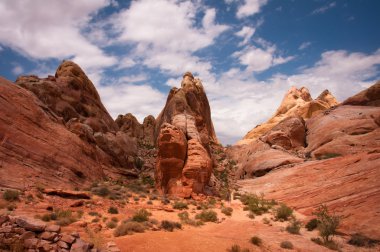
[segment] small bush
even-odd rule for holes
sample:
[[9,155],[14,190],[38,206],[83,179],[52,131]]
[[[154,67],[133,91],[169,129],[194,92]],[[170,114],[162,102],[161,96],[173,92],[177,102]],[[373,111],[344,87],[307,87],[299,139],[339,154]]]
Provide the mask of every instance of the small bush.
[[97,223],[101,220],[97,217],[93,219],[92,222],[93,223]]
[[127,221],[129,222],[124,222],[122,223],[115,229],[114,234],[115,237],[127,235],[135,233],[143,233],[145,229],[143,225],[141,223],[134,221]]
[[141,209],[137,211],[132,218],[133,221],[140,222],[144,222],[149,220],[149,216],[151,216],[151,212],[150,214],[147,210],[143,209]]
[[98,212],[92,211],[88,213],[90,216],[100,216],[100,214]]
[[264,224],[270,224],[270,220],[269,219],[265,217],[266,218],[262,218],[264,219],[262,220]]
[[103,197],[105,197],[109,195],[110,194],[110,190],[107,187],[103,186],[102,187],[98,187],[92,188],[92,192],[97,195]]
[[176,209],[180,210],[187,209],[188,209],[188,207],[187,203],[178,201],[177,201],[173,204],[173,208]]
[[170,204],[170,200],[168,198],[164,197],[161,201],[161,203],[165,205]]
[[221,210],[221,212],[227,216],[231,216],[233,211],[234,210],[230,207],[223,207]]
[[261,238],[257,236],[253,236],[253,238],[252,236],[250,240],[251,242],[251,243],[257,246],[260,246],[262,244],[262,240]]
[[111,220],[112,221],[117,223],[119,221],[117,217],[112,217]]
[[196,219],[199,219],[204,222],[217,222],[218,218],[217,217],[217,213],[215,211],[211,210],[203,210],[203,211],[195,216]]
[[41,216],[41,220],[46,221],[44,222],[49,222],[51,219],[51,214],[45,214]]
[[106,226],[111,229],[114,229],[117,225],[117,223],[113,221],[108,221],[110,222],[107,222]]
[[56,224],[63,226],[65,226],[69,225],[77,220],[73,215],[71,210],[65,210],[59,209],[50,215],[50,217],[52,220],[57,219]]
[[114,207],[110,207],[108,210],[108,213],[113,214],[118,214],[119,212],[118,213],[118,208]]
[[340,224],[342,217],[334,214],[330,214],[326,205],[322,205],[317,208],[317,211],[313,214],[317,217],[318,223],[317,227],[319,231],[319,233],[323,240],[326,245],[332,238],[336,233],[336,231]]
[[318,224],[318,220],[315,218],[311,219],[305,226],[305,227],[308,231],[312,231],[317,228]]
[[249,249],[245,248],[242,249],[239,245],[236,244],[232,246],[232,247],[226,250],[229,252],[249,252]]
[[377,242],[377,241],[367,237],[361,234],[355,233],[357,234],[353,234],[348,242],[350,244],[359,247],[373,247]]
[[19,200],[20,191],[19,193],[19,191],[7,189],[3,194],[3,198],[4,200],[12,202],[13,201]]
[[323,239],[317,238],[311,238],[311,242],[312,241],[317,244],[323,246],[324,246],[332,250],[339,250],[339,247],[337,243],[336,243],[332,240],[325,242],[321,240]]
[[190,219],[189,214],[189,213],[185,211],[185,212],[178,213],[178,217],[179,217],[182,223],[193,226],[200,226],[204,224],[202,221]]
[[277,220],[281,220],[286,221],[292,215],[293,211],[291,208],[284,204],[280,204],[280,207],[277,208],[275,212],[275,216]]
[[297,220],[296,218],[292,218],[289,225],[286,227],[286,231],[287,231],[292,234],[300,234],[300,229],[302,225],[301,221]]
[[271,201],[264,199],[264,195],[259,196],[255,194],[248,194],[240,196],[240,201],[246,206],[242,209],[246,211],[248,210],[252,212],[253,214],[257,215],[261,215],[264,213],[268,212],[273,206],[272,201]]
[[283,241],[282,243],[281,241],[280,247],[286,249],[292,249],[294,248],[293,244],[289,241]]
[[164,220],[161,223],[161,228],[162,228],[170,232],[171,232],[175,229],[181,229],[182,227],[181,223],[175,222]]

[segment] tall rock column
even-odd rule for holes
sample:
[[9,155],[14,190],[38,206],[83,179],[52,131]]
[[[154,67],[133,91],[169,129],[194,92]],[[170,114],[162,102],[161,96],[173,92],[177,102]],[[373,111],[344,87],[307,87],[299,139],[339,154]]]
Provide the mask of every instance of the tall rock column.
[[155,136],[157,140],[158,152],[156,166],[156,183],[157,187],[161,192],[176,195],[182,197],[191,197],[192,193],[199,194],[208,194],[207,187],[211,176],[213,165],[211,155],[210,143],[218,143],[215,133],[211,118],[211,113],[209,103],[202,84],[200,80],[193,77],[191,73],[188,72],[184,74],[180,89],[172,88],[168,96],[166,104],[156,121],[156,125]]

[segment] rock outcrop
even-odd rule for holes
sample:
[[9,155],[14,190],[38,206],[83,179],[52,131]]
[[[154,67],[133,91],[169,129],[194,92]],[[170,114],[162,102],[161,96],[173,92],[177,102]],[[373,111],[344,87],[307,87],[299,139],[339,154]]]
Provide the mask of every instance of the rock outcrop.
[[210,179],[213,166],[211,155],[211,146],[218,143],[211,119],[211,112],[207,97],[200,79],[195,79],[191,73],[187,72],[183,77],[180,89],[172,88],[168,96],[166,104],[156,121],[156,126],[155,135],[157,139],[158,153],[156,167],[156,180],[157,188],[163,192],[177,195],[183,197],[190,197],[192,193],[208,193],[207,186]]
[[68,130],[55,114],[32,93],[27,90],[0,77],[0,182],[0,186],[4,187],[23,188],[35,185],[37,183],[56,186],[69,185],[75,186],[88,184],[92,181],[101,179],[104,175],[103,171],[111,162],[111,158],[93,145],[82,139]]
[[155,139],[154,137],[156,122],[155,118],[151,115],[145,117],[142,124],[139,123],[135,116],[129,113],[125,115],[119,115],[115,121],[119,127],[121,131],[125,132],[129,136],[138,139],[140,145],[151,146],[153,147],[155,144]]
[[[22,76],[17,79],[16,84],[0,78],[0,141],[0,186],[17,188],[22,189],[38,183],[56,187],[65,186],[75,187],[84,186],[92,181],[116,174],[120,176],[137,177],[135,170],[138,151],[138,138],[122,131],[103,106],[95,87],[77,64],[65,60],[58,68],[54,77],[42,78],[35,76]],[[142,127],[142,136],[146,133],[148,141],[153,146],[154,126],[154,118],[150,116],[145,121]]]
[[237,181],[238,185],[243,191],[256,194],[264,193],[268,199],[275,199],[285,203],[312,219],[312,214],[320,204],[326,204],[330,210],[345,217],[342,221],[341,231],[348,234],[360,233],[373,239],[380,240],[380,230],[377,225],[380,221],[380,215],[375,206],[380,205],[380,180],[378,179],[380,175],[380,151],[376,153],[370,153],[364,152],[347,156],[307,162],[288,168],[284,168],[273,171],[262,177]]
[[[311,218],[312,213],[320,204],[325,204],[333,211],[344,216],[341,231],[351,234],[356,233],[361,233],[373,239],[380,240],[380,234],[377,224],[380,220],[380,216],[372,207],[380,204],[380,181],[375,178],[380,177],[380,115],[378,83],[373,86],[348,99],[342,104],[325,110],[302,122],[300,118],[290,116],[279,123],[258,139],[245,145],[232,146],[227,153],[238,161],[238,175],[242,178],[255,177],[255,180],[242,180],[237,183],[243,191],[254,193],[264,193],[267,197],[282,201],[300,211]],[[289,165],[280,165],[275,169],[271,169],[277,161],[277,156],[273,149],[294,158],[300,157],[299,162],[294,162]],[[329,104],[334,100],[325,92],[322,98]],[[266,176],[257,176],[258,171]],[[265,168],[272,171],[267,175]]]
[[74,232],[70,234],[66,233],[61,233],[61,227],[57,225],[47,225],[43,222],[38,220],[20,216],[12,216],[4,215],[0,217],[0,249],[7,251],[72,251],[83,252],[98,251],[98,249],[94,248],[94,244],[83,241],[77,232]]
[[287,93],[283,99],[280,106],[277,110],[275,114],[266,122],[262,124],[257,126],[246,134],[242,140],[237,143],[240,144],[245,144],[257,139],[269,131],[281,121],[288,117],[292,116],[296,116],[301,117],[304,119],[308,119],[316,115],[329,108],[337,105],[338,103],[334,96],[327,90],[325,90],[314,100],[312,99],[310,94],[307,88],[303,87],[299,89],[292,87]]
[[380,81],[377,81],[375,84],[359,93],[347,99],[343,102],[343,105],[353,105],[370,106],[374,106],[379,107],[380,105]]
[[94,132],[103,132],[116,131],[118,127],[101,102],[100,97],[95,87],[80,67],[73,62],[69,61],[64,61],[58,68],[55,74],[55,77],[51,76],[47,78],[42,79],[35,76],[21,76],[16,80],[16,84],[31,91],[50,109],[57,115],[63,118],[64,122],[68,122],[71,118],[77,118],[80,122],[90,126]]

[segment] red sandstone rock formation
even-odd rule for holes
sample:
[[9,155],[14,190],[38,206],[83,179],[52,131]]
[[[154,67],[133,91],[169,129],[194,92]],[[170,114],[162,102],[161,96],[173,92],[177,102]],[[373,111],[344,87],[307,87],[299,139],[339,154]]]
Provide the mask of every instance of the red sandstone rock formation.
[[338,104],[334,96],[327,90],[323,91],[315,100],[312,99],[309,92],[307,88],[303,87],[299,89],[292,87],[287,93],[284,97],[279,108],[277,110],[275,114],[266,122],[262,124],[257,126],[246,134],[242,140],[237,143],[240,144],[245,144],[256,139],[260,137],[270,130],[275,126],[281,121],[290,116],[298,116],[304,119],[308,119],[316,115],[329,108]]
[[167,99],[166,105],[156,120],[156,132],[158,149],[158,153],[156,167],[156,177],[157,187],[163,192],[178,195],[182,197],[189,197],[193,193],[206,193],[208,184],[210,179],[213,165],[211,157],[211,149],[210,145],[218,142],[216,137],[211,119],[211,114],[208,100],[203,87],[199,79],[195,79],[190,72],[184,74],[180,89],[172,88]]
[[119,115],[115,121],[119,127],[121,131],[125,132],[126,133],[130,136],[139,139],[142,145],[146,145],[153,146],[155,145],[155,141],[154,136],[156,120],[155,119],[152,115],[150,115],[144,118],[144,120],[142,124],[139,123],[135,116],[134,116],[130,113],[129,113],[125,115]]
[[50,76],[42,80],[36,76],[21,76],[16,81],[17,84],[31,91],[48,107],[57,115],[61,117],[66,122],[73,118],[77,118],[80,122],[88,125],[92,128],[94,132],[101,132],[116,131],[118,127],[106,110],[101,101],[98,93],[95,87],[78,65],[70,61],[64,61],[58,68],[54,77]]
[[110,162],[110,157],[95,147],[68,130],[60,121],[54,113],[31,92],[0,77],[0,187],[22,188],[35,185],[37,183],[58,187],[64,185],[71,185],[75,186],[88,184],[94,180],[102,178],[104,174],[103,170]]
[[[380,175],[380,118],[379,95],[378,91],[379,83],[348,99],[341,105],[328,109],[306,121],[306,139],[300,123],[290,124],[295,118],[289,117],[278,124],[257,140],[246,145],[237,145],[228,150],[228,154],[239,161],[238,175],[242,177],[257,177],[257,173],[261,171],[265,176],[251,180],[242,180],[238,183],[245,192],[264,193],[267,197],[272,198],[285,202],[305,214],[311,216],[316,207],[322,204],[327,204],[330,209],[347,217],[343,220],[342,231],[351,234],[358,232],[374,239],[380,239],[380,233],[377,224],[380,220],[380,216],[376,211],[376,206],[380,204],[380,181],[377,179]],[[303,151],[307,159],[288,165],[278,165],[276,169],[266,175],[265,168],[269,169],[276,164],[276,155],[273,150],[279,151],[295,158],[296,155],[301,156]],[[293,147],[293,142],[298,143]]]
[[380,105],[380,81],[377,81],[375,84],[359,93],[349,98],[343,102],[343,105],[354,105],[371,106],[375,106],[379,107]]

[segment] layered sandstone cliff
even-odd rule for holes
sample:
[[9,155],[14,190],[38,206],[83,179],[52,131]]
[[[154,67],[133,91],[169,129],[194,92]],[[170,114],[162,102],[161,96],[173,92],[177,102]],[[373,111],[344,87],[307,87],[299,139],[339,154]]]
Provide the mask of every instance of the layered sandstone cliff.
[[202,194],[209,193],[208,186],[212,174],[213,164],[211,154],[211,146],[218,143],[211,119],[211,112],[207,97],[200,79],[195,79],[191,73],[187,72],[183,77],[180,89],[172,88],[168,96],[166,104],[156,121],[156,129],[155,134],[157,141],[158,153],[156,167],[156,185],[158,189],[164,193],[172,194],[184,197],[190,197],[193,193],[198,194]]

